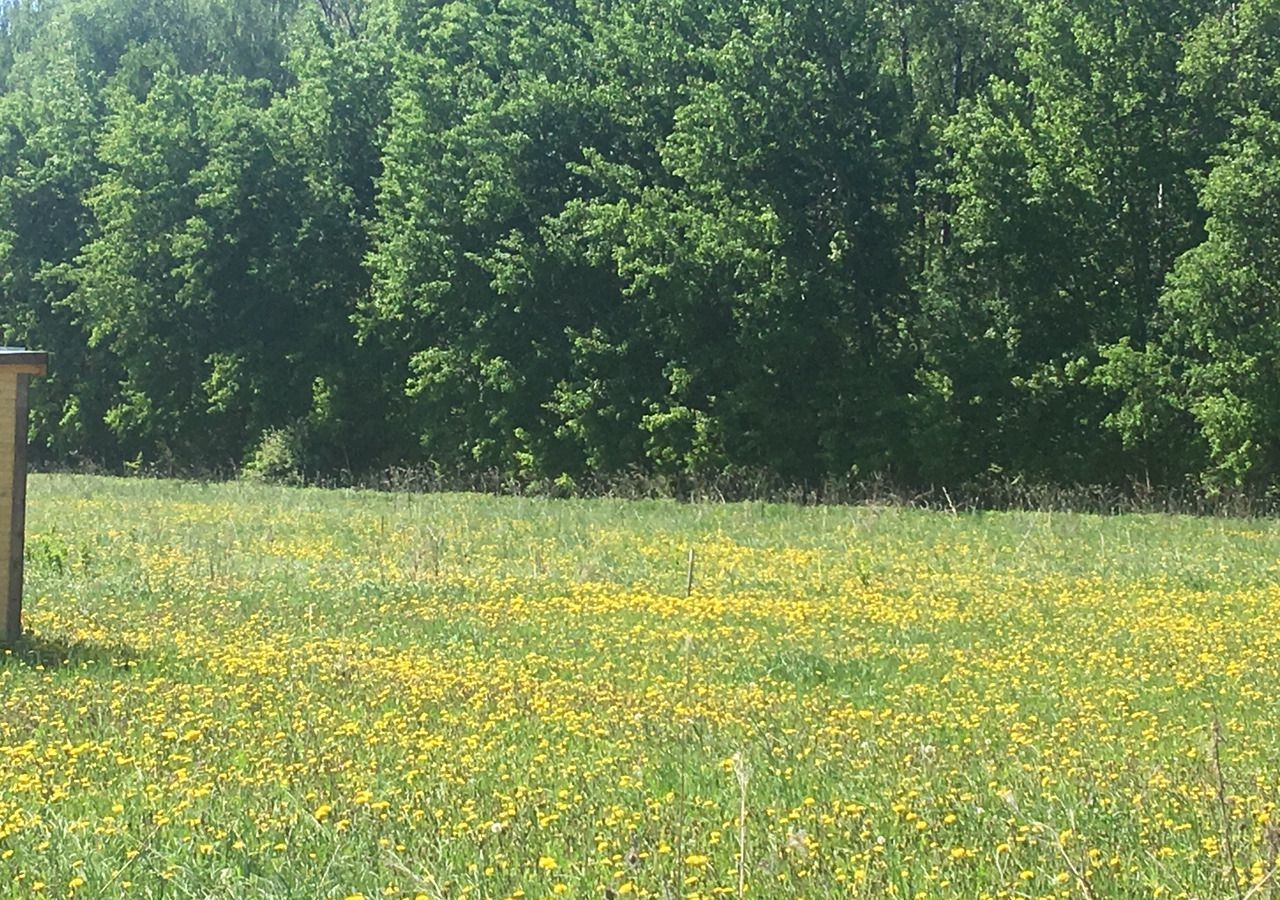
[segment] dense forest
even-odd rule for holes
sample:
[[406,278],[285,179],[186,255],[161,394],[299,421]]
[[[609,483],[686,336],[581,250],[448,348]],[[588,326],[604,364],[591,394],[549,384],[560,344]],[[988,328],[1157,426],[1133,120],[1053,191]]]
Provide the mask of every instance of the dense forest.
[[791,481],[881,475],[906,483],[955,483],[994,475],[1040,481],[1264,488],[1280,479],[1280,0],[89,0],[9,0],[0,7],[0,324],[4,341],[53,351],[52,373],[35,390],[31,440],[45,464],[221,470],[278,466],[316,473],[360,472],[403,463],[561,481],[633,472],[682,478],[761,470]]

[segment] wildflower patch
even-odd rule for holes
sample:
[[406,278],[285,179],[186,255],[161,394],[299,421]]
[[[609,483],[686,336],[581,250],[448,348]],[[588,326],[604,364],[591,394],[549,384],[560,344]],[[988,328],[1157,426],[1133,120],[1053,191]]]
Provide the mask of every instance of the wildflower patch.
[[960,516],[882,508],[801,508],[391,494],[33,476],[28,527],[28,638],[0,664],[0,896],[509,897],[978,897],[1267,896],[1280,852],[1275,685],[1280,682],[1280,527],[1266,522],[1016,514]]

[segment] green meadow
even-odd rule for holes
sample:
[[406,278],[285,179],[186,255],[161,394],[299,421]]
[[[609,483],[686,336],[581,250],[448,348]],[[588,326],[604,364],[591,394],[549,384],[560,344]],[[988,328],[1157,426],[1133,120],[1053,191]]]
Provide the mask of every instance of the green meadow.
[[78,897],[905,897],[1272,897],[1279,849],[1280,526],[1270,521],[1023,513],[955,514],[889,507],[815,507],[385,493],[33,475],[28,498],[26,640],[0,666],[0,895]]

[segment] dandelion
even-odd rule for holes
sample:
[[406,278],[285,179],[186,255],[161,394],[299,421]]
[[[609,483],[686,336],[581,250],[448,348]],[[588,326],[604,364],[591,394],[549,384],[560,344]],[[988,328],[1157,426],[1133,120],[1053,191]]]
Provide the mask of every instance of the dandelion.
[[[1194,523],[1163,544],[1186,564],[1157,571],[1134,559],[1117,568],[1054,544],[1116,523],[1052,519],[1054,536],[1024,529],[1047,518],[934,520],[916,511],[883,511],[870,531],[863,511],[772,510],[763,529],[739,509],[634,509],[635,523],[590,503],[563,509],[482,498],[353,496],[232,491],[34,479],[60,539],[95,551],[93,578],[32,569],[30,629],[60,644],[109,647],[102,662],[61,672],[0,666],[8,717],[0,717],[0,863],[15,895],[49,891],[34,873],[125,871],[107,888],[158,895],[170,879],[197,894],[213,893],[218,847],[289,878],[323,869],[356,885],[376,865],[429,896],[516,897],[533,871],[547,894],[642,896],[662,885],[696,896],[872,894],[896,883],[938,898],[1065,893],[1063,852],[1088,880],[1119,895],[1148,894],[1152,860],[1191,896],[1220,893],[1230,833],[1240,878],[1270,884],[1276,802],[1270,795],[1280,771],[1267,742],[1280,723],[1269,700],[1280,673],[1280,586],[1250,560],[1280,558],[1280,526],[1258,525],[1266,540]],[[689,597],[667,577],[686,553],[692,513],[699,513],[699,588]],[[1222,709],[1222,784],[1204,773],[1206,717]],[[1180,573],[1201,564],[1220,574],[1189,590]],[[438,552],[413,574],[429,520]],[[729,882],[710,884],[714,852],[730,861]],[[1158,533],[1154,522],[1132,521],[1134,546]],[[744,756],[723,750],[751,741],[749,795]],[[540,575],[528,575],[527,558],[536,546]],[[137,577],[150,591],[116,590]]]

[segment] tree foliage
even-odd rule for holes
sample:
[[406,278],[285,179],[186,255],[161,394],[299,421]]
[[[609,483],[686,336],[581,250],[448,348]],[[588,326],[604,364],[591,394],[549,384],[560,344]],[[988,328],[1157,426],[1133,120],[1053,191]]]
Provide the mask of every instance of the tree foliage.
[[0,306],[5,339],[53,350],[53,376],[39,388],[32,435],[46,460],[232,469],[269,455],[313,471],[368,470],[404,460],[539,479],[644,472],[696,477],[750,469],[797,481],[881,472],[908,482],[947,482],[997,473],[1051,480],[1268,484],[1280,471],[1280,248],[1280,5],[1273,0],[921,2],[893,0],[638,0],[627,5],[581,0],[20,0],[0,6]]

